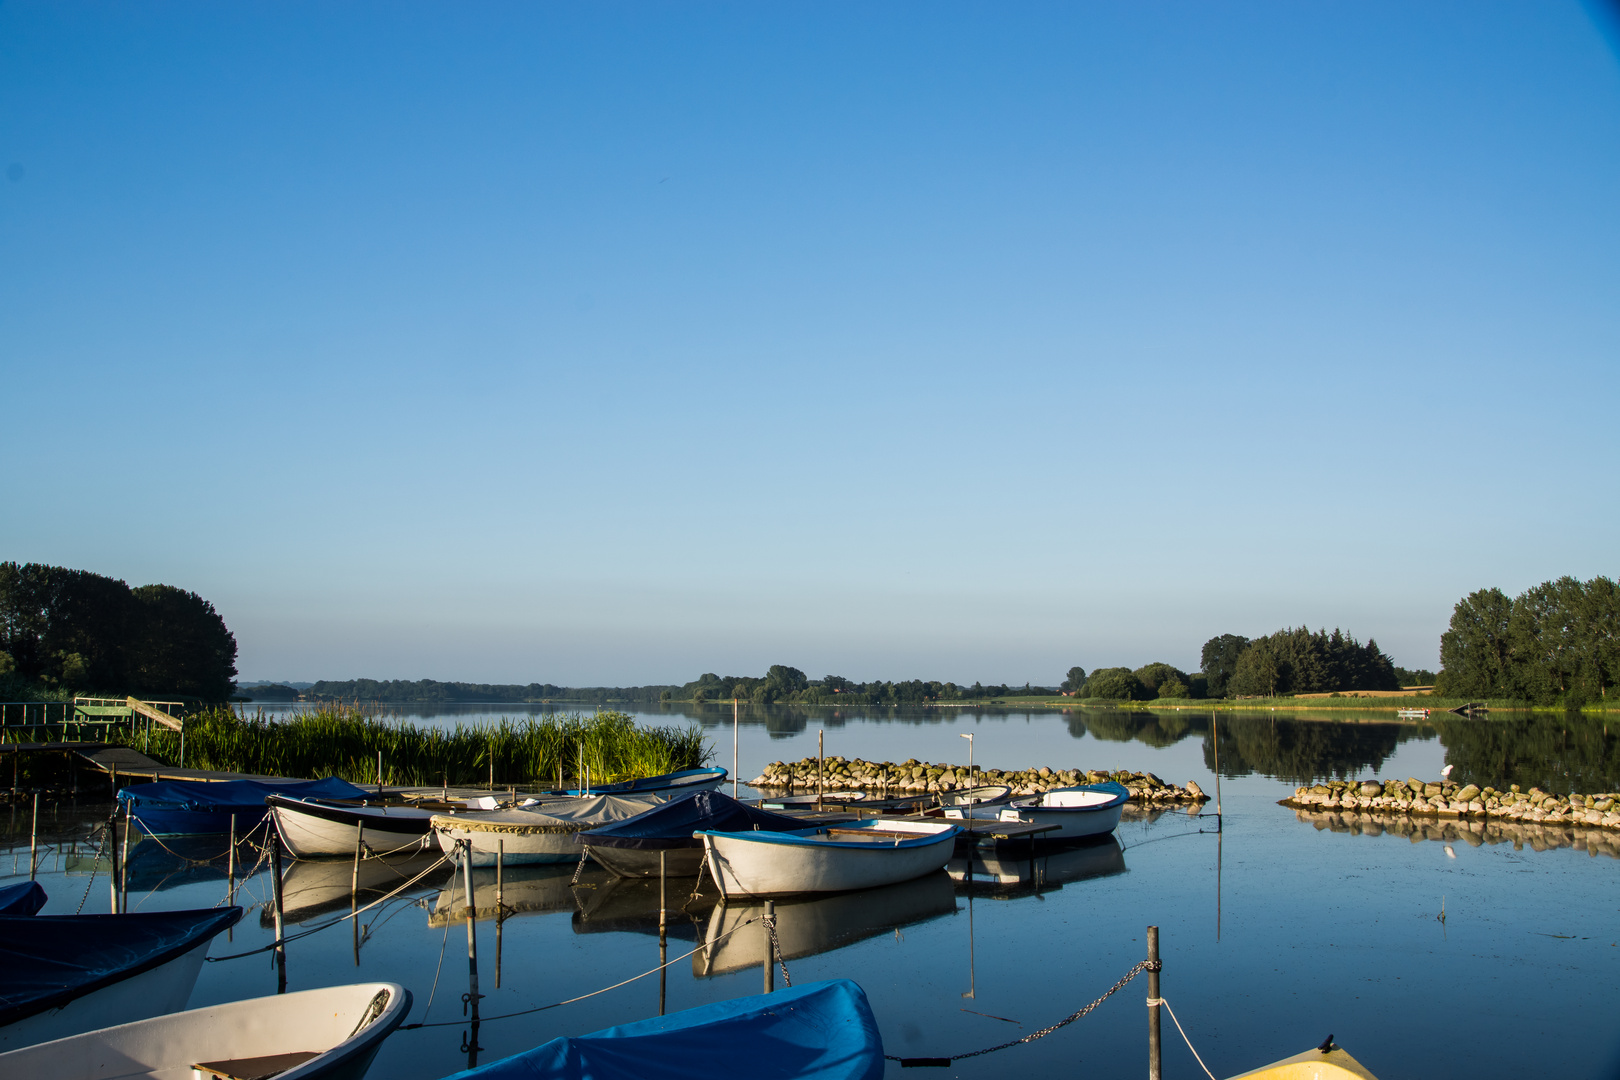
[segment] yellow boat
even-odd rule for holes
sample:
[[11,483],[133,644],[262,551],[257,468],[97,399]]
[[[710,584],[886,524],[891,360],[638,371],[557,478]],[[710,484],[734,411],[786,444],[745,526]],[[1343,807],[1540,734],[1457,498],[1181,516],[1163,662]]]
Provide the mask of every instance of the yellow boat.
[[1376,1080],[1376,1077],[1344,1050],[1330,1043],[1327,1051],[1316,1047],[1291,1057],[1243,1074],[1230,1080]]

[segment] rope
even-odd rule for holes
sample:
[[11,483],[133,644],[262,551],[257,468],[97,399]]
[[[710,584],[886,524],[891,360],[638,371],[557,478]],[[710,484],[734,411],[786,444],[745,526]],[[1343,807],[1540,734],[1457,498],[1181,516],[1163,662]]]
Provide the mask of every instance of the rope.
[[905,1058],[885,1054],[886,1059],[900,1062],[902,1067],[935,1066],[948,1066],[955,1061],[988,1054],[1042,1038],[1083,1017],[1099,1006],[1143,971],[1154,965],[1153,961],[1144,960],[1137,963],[1117,982],[1097,999],[1058,1022],[1018,1039],[994,1046],[944,1058]]
[[1147,1003],[1149,1007],[1161,1005],[1168,1011],[1178,1031],[1182,1036],[1193,1056],[1210,1080],[1217,1080],[1202,1060],[1186,1034],[1168,1001],[1162,998],[1148,998]]
[[353,918],[391,899],[438,869],[450,860],[445,856],[385,895],[363,907],[325,923],[302,931],[296,934],[286,935],[264,946],[240,953],[219,957],[206,957],[207,962],[219,962],[241,958],[272,950],[285,944],[314,934]]
[[[545,1005],[490,1017],[480,1017],[480,1023],[484,1023],[533,1014],[591,998],[644,978],[689,958],[698,952],[707,949],[754,922],[762,921],[761,917],[754,917],[746,920],[731,930],[665,963],[606,987],[575,997]],[[425,1022],[401,1025],[400,1030],[463,1025],[465,1020],[429,1023]]]

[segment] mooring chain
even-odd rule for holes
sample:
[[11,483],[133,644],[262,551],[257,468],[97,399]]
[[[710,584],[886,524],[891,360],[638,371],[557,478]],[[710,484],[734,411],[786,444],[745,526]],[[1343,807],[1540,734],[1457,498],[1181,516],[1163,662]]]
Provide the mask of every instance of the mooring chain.
[[1056,1023],[1018,1039],[994,1046],[945,1058],[907,1058],[890,1055],[884,1055],[887,1060],[899,1061],[905,1067],[912,1065],[948,1065],[952,1062],[995,1052],[1042,1038],[1087,1015],[1145,970],[1160,970],[1160,961],[1144,960],[1137,963],[1117,982],[1097,999]]
[[580,877],[586,865],[589,854],[588,850],[582,850],[582,854],[574,872],[570,885],[573,887],[578,885]]
[[[792,984],[790,975],[787,968],[784,955],[777,935],[776,918],[773,914],[762,918],[769,936],[769,943],[772,953],[780,968],[785,986],[791,988]],[[768,956],[767,963],[771,960]]]

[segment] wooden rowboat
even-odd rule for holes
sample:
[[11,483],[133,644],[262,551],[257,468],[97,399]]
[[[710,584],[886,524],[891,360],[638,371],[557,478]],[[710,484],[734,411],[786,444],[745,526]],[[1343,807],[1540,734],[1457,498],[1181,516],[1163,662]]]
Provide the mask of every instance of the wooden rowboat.
[[265,799],[282,842],[295,858],[330,856],[353,856],[358,842],[364,842],[367,854],[406,854],[436,847],[430,822],[437,811],[413,806],[367,805],[272,794]]
[[1054,789],[1033,798],[1015,800],[998,815],[1002,821],[1019,821],[1045,825],[1058,825],[1058,830],[1043,835],[1041,840],[1065,840],[1110,833],[1118,826],[1124,805],[1130,797],[1129,790],[1117,782],[1109,781],[1103,783]]
[[505,864],[576,862],[582,853],[574,834],[637,815],[665,800],[656,794],[634,796],[598,796],[546,802],[531,808],[465,814],[435,814],[431,821],[442,850],[452,854],[459,841],[470,841],[474,866],[493,866],[499,853]]
[[58,1080],[261,1080],[361,1080],[382,1044],[407,1015],[412,1000],[409,991],[393,983],[363,983],[232,1002],[106,1028],[0,1054],[0,1075],[19,1080],[36,1077]]
[[805,892],[830,892],[869,888],[910,880],[943,867],[949,860],[961,828],[944,821],[871,818],[855,822],[792,831],[698,832],[705,845],[707,864],[724,897],[781,895]]

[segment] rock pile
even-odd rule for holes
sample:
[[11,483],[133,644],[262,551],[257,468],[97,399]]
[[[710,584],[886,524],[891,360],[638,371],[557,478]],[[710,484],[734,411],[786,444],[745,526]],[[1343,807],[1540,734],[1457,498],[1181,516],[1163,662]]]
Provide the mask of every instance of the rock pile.
[[[897,764],[831,757],[825,760],[825,790],[857,790],[901,797],[914,794],[949,792],[974,785],[997,784],[1010,786],[1017,795],[1037,794],[1056,788],[1115,780],[1130,789],[1134,801],[1149,803],[1203,802],[1208,798],[1194,781],[1182,787],[1167,784],[1151,773],[1142,772],[1039,768],[1016,771],[977,768],[970,779],[967,766],[940,763],[928,764],[913,758]],[[814,790],[817,780],[817,759],[812,757],[791,763],[776,761],[766,766],[762,775],[747,783],[757,788]]]
[[1334,781],[1296,789],[1294,796],[1281,804],[1298,809],[1320,809],[1369,810],[1457,818],[1494,818],[1550,825],[1569,824],[1620,829],[1620,796],[1613,793],[1559,796],[1532,786],[1527,792],[1512,784],[1507,791],[1452,782],[1426,782],[1411,778],[1405,781]]

